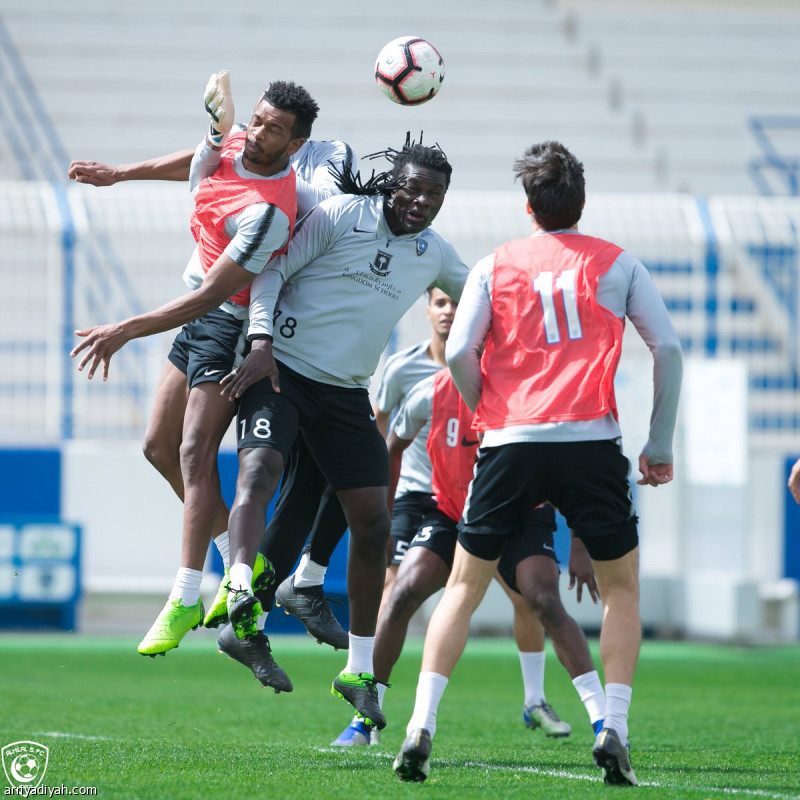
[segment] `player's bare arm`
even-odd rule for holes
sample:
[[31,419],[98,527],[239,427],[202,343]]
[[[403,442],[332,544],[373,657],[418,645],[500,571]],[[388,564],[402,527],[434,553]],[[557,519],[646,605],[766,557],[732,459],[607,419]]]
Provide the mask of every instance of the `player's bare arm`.
[[400,476],[402,457],[403,452],[410,446],[412,441],[398,437],[393,431],[389,433],[387,440],[387,448],[389,455],[389,485],[387,491],[387,505],[390,515],[393,509],[393,502]]
[[381,410],[376,406],[373,410],[377,427],[385,439],[388,437],[389,430],[390,412]]
[[240,366],[224,376],[220,383],[222,387],[221,395],[225,396],[232,402],[240,398],[249,387],[261,380],[268,377],[275,392],[280,392],[279,379],[279,371],[272,352],[272,340],[267,338],[258,338],[253,341],[251,350]]
[[103,380],[107,380],[110,358],[130,340],[162,332],[183,325],[208,313],[248,285],[254,277],[253,273],[243,268],[223,253],[208,272],[201,287],[166,304],[153,311],[115,323],[75,331],[76,335],[85,338],[71,351],[70,356],[74,359],[81,351],[87,350],[77,367],[80,372],[89,364],[88,379],[92,379],[99,366],[103,365]]
[[71,162],[68,171],[68,178],[76,182],[100,187],[113,185],[121,181],[147,180],[186,181],[189,177],[189,167],[195,150],[182,150],[144,161],[114,166],[101,162],[76,160]]
[[593,602],[597,604],[599,600],[599,592],[592,563],[583,541],[573,535],[571,542],[571,548],[568,568],[570,580],[568,587],[569,591],[576,587],[576,600],[580,603],[582,599],[582,592],[584,585]]
[[800,505],[800,458],[793,466],[790,472],[788,483],[788,487],[795,501]]

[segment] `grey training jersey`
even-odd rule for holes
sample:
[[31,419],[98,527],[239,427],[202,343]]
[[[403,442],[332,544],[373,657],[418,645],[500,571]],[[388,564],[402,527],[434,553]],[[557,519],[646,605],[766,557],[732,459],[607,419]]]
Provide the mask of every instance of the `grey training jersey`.
[[[662,299],[646,268],[630,253],[622,251],[610,268],[598,279],[597,302],[619,318],[629,317],[654,357],[653,383],[654,396],[649,439],[642,451],[650,463],[672,463],[672,440],[676,420],[682,373],[682,359],[680,343]],[[495,256],[491,255],[479,261],[471,273],[453,323],[446,347],[447,360],[455,383],[467,404],[474,410],[480,398],[482,379],[478,354],[491,324],[492,310],[491,290]],[[615,439],[620,436],[619,426],[612,413],[594,420],[519,425],[486,432],[482,444],[483,448],[524,441],[547,442]],[[577,231],[557,231],[582,236]]]
[[274,335],[274,356],[305,377],[333,385],[348,387],[367,386],[393,329],[404,314],[432,283],[457,301],[460,296],[469,270],[450,244],[430,228],[418,234],[393,235],[388,228],[383,212],[383,197],[342,195],[323,200],[297,228],[285,255],[275,258],[252,285],[249,334],[266,333]]
[[427,440],[428,428],[418,437],[408,436],[398,430],[397,423],[412,393],[421,382],[437,373],[442,367],[433,360],[428,353],[429,339],[394,354],[387,359],[377,393],[376,406],[382,412],[397,412],[391,427],[400,438],[414,440],[403,453],[400,474],[395,496],[397,497],[408,492],[419,492],[432,493],[431,478],[431,465],[425,444]]

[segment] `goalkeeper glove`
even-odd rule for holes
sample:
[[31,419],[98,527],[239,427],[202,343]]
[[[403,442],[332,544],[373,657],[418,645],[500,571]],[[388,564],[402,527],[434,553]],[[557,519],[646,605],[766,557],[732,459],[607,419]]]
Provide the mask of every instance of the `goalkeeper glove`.
[[208,136],[210,142],[217,147],[221,147],[224,138],[231,130],[234,120],[234,106],[230,84],[230,76],[228,71],[221,71],[212,75],[207,84],[204,95],[204,104],[211,120],[210,130]]

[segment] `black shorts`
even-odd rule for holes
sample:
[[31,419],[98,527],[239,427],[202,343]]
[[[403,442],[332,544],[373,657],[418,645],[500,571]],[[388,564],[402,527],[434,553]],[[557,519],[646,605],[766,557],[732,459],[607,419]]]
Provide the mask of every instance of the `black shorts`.
[[[583,540],[591,557],[597,560],[612,560],[623,556],[638,545],[637,520],[632,503],[628,479],[630,465],[616,440],[540,443],[514,443],[480,450],[461,530],[468,535],[473,554],[490,560],[497,558],[502,549],[502,539],[514,535],[524,522],[529,509],[548,501],[562,513],[574,534]],[[477,543],[476,535],[490,534],[501,541]]]
[[432,495],[422,492],[408,492],[394,499],[391,523],[392,552],[389,565],[396,565],[400,564],[410,543],[420,528],[425,515],[438,507]]
[[557,562],[553,535],[557,527],[555,516],[555,511],[552,506],[546,505],[534,509],[529,515],[522,530],[509,537],[502,552],[498,566],[498,571],[505,582],[510,588],[519,593],[516,581],[516,568],[520,562],[531,556],[546,556]]
[[458,539],[458,523],[436,508],[433,508],[426,513],[418,529],[408,545],[408,549],[415,547],[423,547],[437,554],[447,565],[448,570],[452,568],[455,546]]
[[309,451],[323,474],[335,491],[388,485],[388,455],[385,442],[375,423],[367,390],[363,388],[343,388],[308,379],[279,362],[280,393],[274,392],[267,378],[248,388],[239,402],[237,414],[238,450],[265,447],[279,450],[285,461],[301,429]]
[[185,374],[190,388],[205,382],[218,382],[242,361],[249,347],[246,338],[245,322],[220,309],[216,309],[202,317],[187,324],[174,339],[172,347],[168,355],[168,360]]

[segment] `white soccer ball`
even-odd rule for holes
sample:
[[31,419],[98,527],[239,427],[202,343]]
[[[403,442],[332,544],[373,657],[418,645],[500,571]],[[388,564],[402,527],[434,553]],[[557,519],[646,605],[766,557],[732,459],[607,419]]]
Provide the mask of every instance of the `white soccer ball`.
[[384,95],[394,102],[403,105],[418,105],[426,102],[437,94],[444,79],[444,61],[434,46],[426,40],[415,36],[404,36],[393,40],[383,47],[377,58],[375,68],[375,77],[377,85]]

